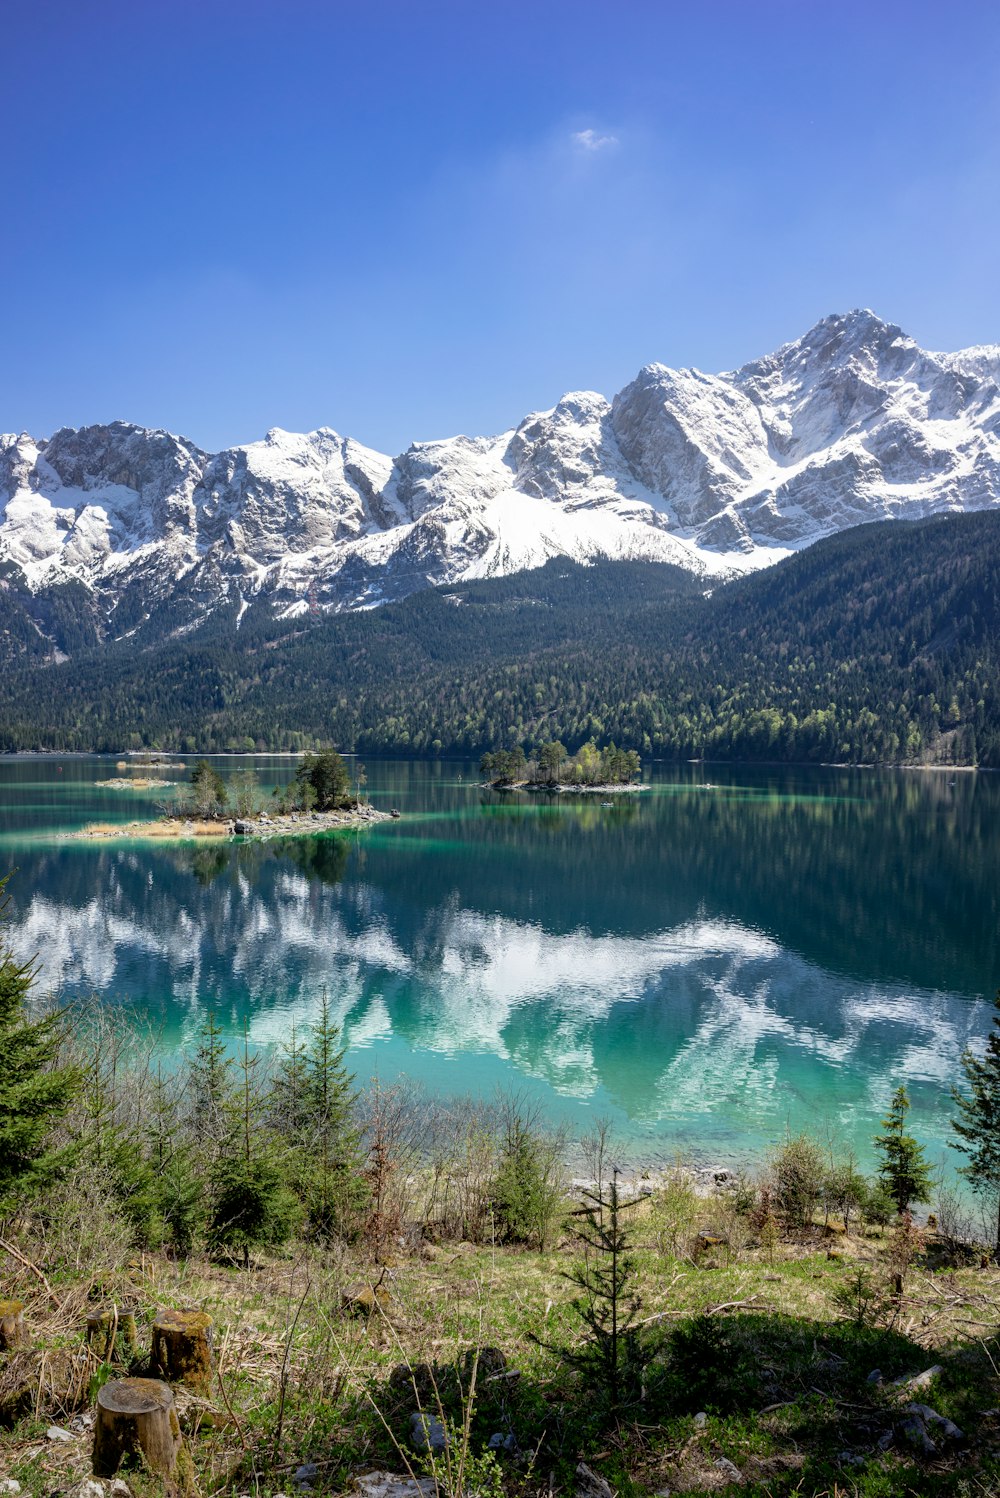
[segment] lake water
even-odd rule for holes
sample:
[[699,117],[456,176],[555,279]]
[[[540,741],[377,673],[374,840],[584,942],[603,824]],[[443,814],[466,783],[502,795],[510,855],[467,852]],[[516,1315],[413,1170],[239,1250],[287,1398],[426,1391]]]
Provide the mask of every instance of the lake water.
[[[988,1034],[1000,968],[1000,777],[981,774],[705,766],[652,767],[649,791],[603,806],[598,799],[483,793],[472,764],[370,762],[367,789],[374,804],[404,815],[366,831],[268,843],[172,844],[68,842],[59,834],[88,822],[156,815],[151,796],[94,787],[115,770],[110,759],[44,757],[0,761],[0,870],[16,867],[5,934],[19,956],[40,955],[42,988],[65,1000],[92,993],[151,1015],[166,1052],[189,1046],[207,1010],[235,1036],[247,1018],[253,1043],[273,1047],[312,1018],[325,991],[342,1026],[354,1072],[390,1081],[402,1073],[441,1093],[487,1092],[500,1083],[526,1089],[578,1137],[605,1115],[634,1159],[667,1160],[679,1149],[712,1162],[758,1152],[792,1128],[850,1143],[870,1165],[869,1142],[896,1084],[910,1088],[913,1126],[936,1162],[947,1153],[949,1097],[963,1048]],[[265,787],[288,781],[292,762],[262,755],[252,762]],[[226,775],[248,762],[216,760]]]

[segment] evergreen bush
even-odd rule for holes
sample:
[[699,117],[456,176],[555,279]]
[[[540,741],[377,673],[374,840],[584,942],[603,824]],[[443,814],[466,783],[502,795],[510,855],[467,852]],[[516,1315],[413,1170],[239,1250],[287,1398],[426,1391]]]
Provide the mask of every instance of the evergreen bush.
[[[29,1019],[27,1002],[37,975],[34,962],[18,963],[6,942],[0,945],[0,1219],[11,1215],[45,1188],[65,1167],[74,1153],[74,1146],[55,1147],[51,1141],[55,1125],[66,1114],[81,1084],[76,1068],[58,1065],[58,1056],[63,1032],[63,1020],[60,1014],[49,1014],[35,1020]],[[8,908],[7,876],[0,880],[0,919]]]
[[905,1087],[900,1085],[893,1094],[888,1115],[882,1121],[884,1131],[873,1140],[874,1148],[884,1157],[878,1176],[901,1214],[913,1203],[928,1203],[931,1198],[932,1172],[925,1158],[923,1148],[914,1137],[906,1133],[906,1116],[911,1106]]
[[1000,991],[994,999],[994,1020],[982,1059],[967,1049],[962,1056],[962,1068],[969,1091],[967,1096],[955,1087],[953,1097],[959,1111],[952,1124],[957,1139],[952,1146],[966,1156],[966,1164],[960,1169],[974,1191],[988,1202],[992,1217],[994,1256],[1000,1260]]

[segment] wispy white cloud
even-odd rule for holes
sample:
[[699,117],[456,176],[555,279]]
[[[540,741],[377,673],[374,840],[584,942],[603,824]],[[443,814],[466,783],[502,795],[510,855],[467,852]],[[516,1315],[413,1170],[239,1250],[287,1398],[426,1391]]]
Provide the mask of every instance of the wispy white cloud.
[[591,128],[571,133],[571,139],[574,144],[585,151],[594,153],[619,144],[617,136],[612,135],[601,135]]

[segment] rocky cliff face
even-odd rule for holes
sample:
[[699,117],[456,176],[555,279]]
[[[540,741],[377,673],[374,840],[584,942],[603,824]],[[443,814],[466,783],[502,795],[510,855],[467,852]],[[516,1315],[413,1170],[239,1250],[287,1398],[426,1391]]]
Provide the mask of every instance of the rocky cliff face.
[[800,339],[736,371],[717,375],[650,364],[610,402],[592,392],[573,393],[500,436],[417,443],[394,461],[326,428],[302,436],[273,429],[263,441],[209,456],[183,438],[122,423],[56,432],[49,440],[0,436],[0,574],[27,595],[71,582],[88,590],[105,634],[118,637],[162,616],[164,630],[187,629],[224,604],[238,617],[259,598],[277,613],[369,607],[434,583],[494,575],[538,565],[555,555],[673,561],[708,577],[761,567],[835,530],[877,518],[918,518],[939,510],[983,508],[1000,502],[1000,347],[982,346],[952,354],[925,353],[898,328],[864,311],[826,318]]

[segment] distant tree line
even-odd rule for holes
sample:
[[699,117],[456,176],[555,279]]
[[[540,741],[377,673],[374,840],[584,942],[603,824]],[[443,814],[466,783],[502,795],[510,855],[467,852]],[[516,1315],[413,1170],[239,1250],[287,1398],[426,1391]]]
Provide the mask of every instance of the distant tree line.
[[[237,632],[225,611],[182,638],[95,646],[86,631],[58,635],[75,650],[73,661],[43,665],[26,599],[15,591],[0,594],[0,749],[314,750],[330,745],[376,755],[480,754],[517,746],[530,758],[546,743],[561,742],[571,755],[592,739],[651,757],[865,763],[928,762],[1000,766],[1000,515],[986,512],[914,523],[890,522],[843,532],[772,568],[703,593],[697,580],[673,567],[611,562],[585,568],[560,559],[533,573],[427,591],[381,609],[313,621],[276,621],[251,608]],[[59,598],[63,613],[83,610],[85,599]],[[56,601],[47,599],[47,624],[55,629]]]

